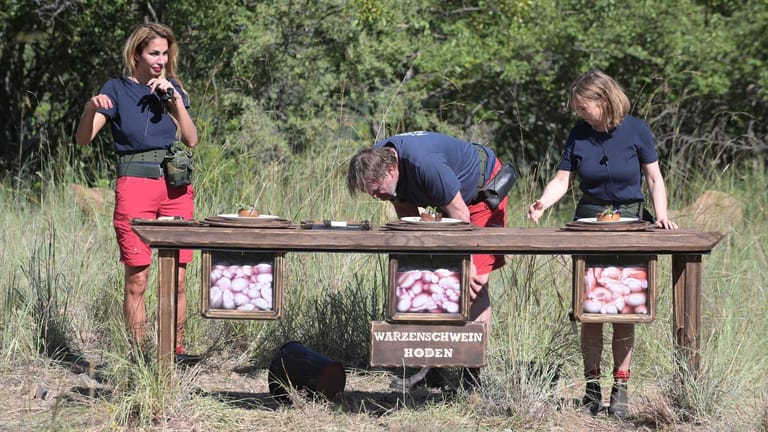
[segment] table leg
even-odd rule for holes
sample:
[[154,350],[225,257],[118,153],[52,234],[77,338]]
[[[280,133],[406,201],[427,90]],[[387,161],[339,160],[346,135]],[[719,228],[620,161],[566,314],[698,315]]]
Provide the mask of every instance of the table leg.
[[702,269],[702,255],[672,255],[672,273],[674,293],[673,299],[674,317],[675,361],[679,368],[679,372],[683,375],[690,374],[695,380],[700,364],[700,325]]
[[161,369],[170,370],[173,366],[176,331],[176,300],[178,281],[178,267],[179,251],[174,249],[158,249],[158,347],[158,364]]

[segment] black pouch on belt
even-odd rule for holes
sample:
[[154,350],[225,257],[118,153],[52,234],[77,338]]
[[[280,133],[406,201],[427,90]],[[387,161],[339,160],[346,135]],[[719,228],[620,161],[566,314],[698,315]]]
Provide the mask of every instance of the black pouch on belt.
[[495,210],[511,189],[517,179],[518,175],[514,166],[510,163],[505,163],[498,172],[478,193],[478,198],[485,201],[492,210]]
[[174,187],[185,186],[192,183],[193,164],[192,153],[182,144],[176,143],[172,145],[164,159],[163,165],[165,172],[165,179],[168,185]]

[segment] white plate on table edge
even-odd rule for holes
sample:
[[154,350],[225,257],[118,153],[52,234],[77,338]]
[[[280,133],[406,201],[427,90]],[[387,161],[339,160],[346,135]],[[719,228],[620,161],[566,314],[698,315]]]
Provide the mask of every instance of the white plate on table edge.
[[417,224],[430,224],[451,223],[467,223],[463,221],[464,220],[443,217],[440,221],[426,221],[422,220],[420,216],[415,216],[411,217],[403,217],[399,219],[405,222]]
[[625,218],[623,217],[616,221],[599,221],[594,217],[590,218],[580,218],[575,221],[590,224],[609,224],[624,223],[637,222],[640,220],[637,218]]
[[247,216],[244,217],[237,214],[220,214],[216,216],[227,219],[238,219],[236,220],[243,219],[261,219],[268,220],[279,219],[279,217],[274,215],[270,215],[262,214],[257,217]]

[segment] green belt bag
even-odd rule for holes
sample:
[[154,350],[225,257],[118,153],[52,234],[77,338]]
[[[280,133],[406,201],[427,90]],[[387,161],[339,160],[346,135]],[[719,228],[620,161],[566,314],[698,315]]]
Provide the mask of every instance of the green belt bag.
[[117,155],[117,159],[119,164],[125,163],[142,162],[152,162],[159,163],[163,161],[168,151],[164,149],[156,149],[147,151],[132,153],[125,153]]
[[122,176],[127,176],[147,178],[157,179],[163,176],[163,171],[160,164],[153,164],[136,162],[134,163],[129,163],[119,164],[117,172],[119,177]]
[[193,165],[192,154],[183,144],[175,143],[167,150],[162,149],[126,154],[118,154],[118,176],[130,176],[156,179],[164,177],[168,185],[174,187],[185,186],[191,184],[192,180]]
[[118,163],[118,168],[117,170],[118,176],[129,176],[158,179],[163,176],[163,170],[161,164],[168,151],[161,149],[159,150],[152,150],[143,152],[120,154],[117,155]]
[[173,144],[165,156],[164,160],[165,174],[165,178],[168,185],[174,187],[186,186],[192,183],[193,164],[192,153],[185,145],[177,142]]

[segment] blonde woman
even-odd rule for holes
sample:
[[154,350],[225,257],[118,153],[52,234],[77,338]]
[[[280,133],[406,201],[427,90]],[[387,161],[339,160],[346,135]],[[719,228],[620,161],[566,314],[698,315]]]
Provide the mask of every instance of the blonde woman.
[[[186,219],[194,218],[194,188],[189,184],[181,186],[170,184],[164,179],[163,159],[174,142],[180,141],[188,147],[194,147],[198,141],[196,127],[188,111],[189,103],[188,97],[176,73],[178,48],[174,34],[169,27],[155,22],[137,26],[126,41],[123,51],[124,75],[110,80],[87,102],[76,132],[76,141],[81,145],[88,145],[109,121],[118,161],[118,174],[113,222],[120,251],[120,260],[124,265],[124,316],[134,349],[144,350],[146,319],[144,296],[147,287],[152,254],[150,248],[131,230],[131,218],[153,219],[163,216],[180,216]],[[178,274],[177,329],[176,354],[183,354],[182,345],[186,312],[186,266],[192,259],[192,250],[181,250]]]
[[[556,174],[545,188],[541,196],[529,207],[528,218],[537,223],[545,210],[554,204],[565,195],[575,177],[579,177],[579,188],[583,195],[577,206],[574,219],[592,217],[609,207],[621,212],[622,217],[632,217],[645,219],[664,229],[677,229],[677,224],[668,218],[665,183],[660,170],[655,141],[647,124],[642,120],[629,115],[630,103],[624,91],[611,77],[600,71],[594,70],[579,76],[570,88],[569,105],[581,119],[571,131]],[[613,327],[612,345],[614,382],[610,397],[609,414],[623,419],[629,416],[627,401],[627,383],[630,377],[630,368],[634,339],[634,325],[630,323],[615,323]],[[584,363],[584,372],[587,384],[583,403],[593,416],[602,408],[602,394],[600,386],[603,325],[598,323],[583,323],[581,334],[581,345]],[[656,214],[656,219],[645,209],[645,197],[642,191],[643,176],[647,184]]]

